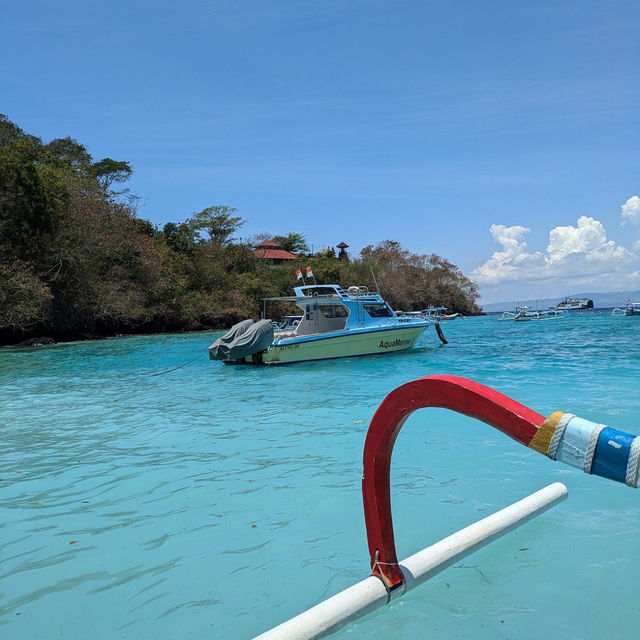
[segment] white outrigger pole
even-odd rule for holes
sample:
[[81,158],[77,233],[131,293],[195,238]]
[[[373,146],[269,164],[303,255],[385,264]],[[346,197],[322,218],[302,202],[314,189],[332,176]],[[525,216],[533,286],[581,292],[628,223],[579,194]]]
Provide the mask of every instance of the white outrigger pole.
[[404,582],[404,588],[389,592],[381,579],[373,575],[341,592],[282,624],[258,636],[255,640],[308,640],[326,637],[345,625],[362,617],[428,580],[458,561],[523,524],[564,500],[568,496],[567,488],[562,483],[553,483],[504,509],[471,525],[407,558],[399,563]]
[[486,422],[522,444],[551,458],[636,488],[640,485],[640,437],[582,419],[568,413],[556,412],[546,418],[502,394],[473,381],[453,376],[442,375],[425,377],[403,385],[390,393],[378,408],[370,424],[364,447],[362,490],[371,568],[371,576],[258,637],[254,640],[309,640],[325,637],[347,624],[384,605],[434,576],[461,559],[541,514],[568,497],[567,487],[560,483],[554,483],[420,551],[401,562],[397,561],[391,512],[389,475],[392,449],[399,431],[410,414],[421,407],[438,407],[451,409]]

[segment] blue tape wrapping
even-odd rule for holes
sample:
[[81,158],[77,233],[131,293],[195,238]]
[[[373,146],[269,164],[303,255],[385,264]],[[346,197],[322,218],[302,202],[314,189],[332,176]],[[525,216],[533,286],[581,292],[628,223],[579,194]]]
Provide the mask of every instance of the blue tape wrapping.
[[601,432],[598,439],[591,469],[591,473],[597,475],[617,481],[625,483],[626,473],[630,452],[631,445],[636,436],[609,427],[605,427]]

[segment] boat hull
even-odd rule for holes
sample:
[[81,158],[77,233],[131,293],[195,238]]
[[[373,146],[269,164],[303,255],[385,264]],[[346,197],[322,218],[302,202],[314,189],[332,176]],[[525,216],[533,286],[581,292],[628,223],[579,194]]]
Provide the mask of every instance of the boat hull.
[[422,333],[428,328],[429,323],[420,325],[370,329],[354,329],[337,334],[331,334],[276,340],[267,350],[242,360],[224,361],[228,364],[281,364],[386,353],[406,350],[412,348]]
[[559,313],[557,314],[533,314],[525,316],[516,317],[513,319],[517,322],[535,321],[539,321],[557,319],[565,317]]
[[594,305],[593,300],[586,298],[574,299],[576,298],[569,298],[557,304],[556,309],[560,311],[572,311],[581,310],[592,309]]

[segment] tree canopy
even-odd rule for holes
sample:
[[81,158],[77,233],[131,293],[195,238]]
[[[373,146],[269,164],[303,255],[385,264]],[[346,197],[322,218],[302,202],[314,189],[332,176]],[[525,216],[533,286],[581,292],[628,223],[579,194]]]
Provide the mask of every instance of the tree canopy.
[[196,232],[203,230],[207,232],[210,241],[219,246],[223,246],[231,242],[231,238],[245,222],[240,216],[233,216],[238,210],[224,205],[208,207],[192,216],[188,221],[189,226]]
[[113,183],[122,183],[127,181],[133,173],[133,171],[129,163],[125,161],[116,161],[110,158],[103,158],[103,159],[91,165],[91,172],[93,176],[105,190],[109,189]]
[[438,255],[415,255],[388,239],[363,249],[359,259],[339,261],[331,249],[311,257],[306,236],[299,232],[269,237],[300,257],[300,263],[282,265],[257,258],[249,244],[233,239],[245,222],[236,209],[225,205],[212,205],[181,222],[167,222],[160,231],[148,220],[139,218],[125,187],[118,191],[112,187],[125,184],[134,172],[129,162],[105,158],[95,162],[84,145],[67,135],[45,144],[0,114],[0,343],[16,343],[35,336],[49,336],[59,340],[134,332],[175,331],[226,327],[245,317],[259,317],[262,298],[291,294],[297,267],[311,266],[317,281],[374,286],[373,272],[385,298],[397,309],[419,309],[434,303],[465,314],[476,312],[477,287],[452,264]]
[[283,247],[283,249],[292,253],[301,254],[308,253],[310,249],[305,235],[300,233],[290,232],[284,236],[274,236],[272,240]]

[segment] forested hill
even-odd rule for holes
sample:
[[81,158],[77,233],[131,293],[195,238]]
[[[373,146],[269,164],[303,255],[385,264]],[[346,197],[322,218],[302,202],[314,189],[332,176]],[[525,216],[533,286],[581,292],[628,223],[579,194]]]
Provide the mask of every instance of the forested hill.
[[238,243],[232,238],[244,222],[235,209],[222,205],[209,207],[180,222],[166,224],[161,230],[136,214],[136,198],[123,186],[134,171],[128,162],[105,158],[95,161],[84,146],[69,136],[45,143],[0,114],[0,344],[11,344],[42,336],[64,340],[132,333],[177,331],[227,327],[239,319],[260,316],[261,298],[291,294],[297,268],[311,266],[317,282],[336,282],[344,286],[363,283],[374,289],[371,273],[375,273],[381,291],[395,309],[413,310],[439,304],[462,314],[478,313],[476,286],[454,265],[436,255],[414,255],[390,239],[364,249],[358,259],[338,260],[332,248],[310,257],[305,234],[292,232],[275,240],[301,257],[298,262],[278,266],[254,256],[251,242]]

